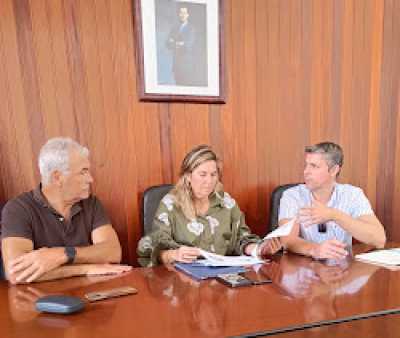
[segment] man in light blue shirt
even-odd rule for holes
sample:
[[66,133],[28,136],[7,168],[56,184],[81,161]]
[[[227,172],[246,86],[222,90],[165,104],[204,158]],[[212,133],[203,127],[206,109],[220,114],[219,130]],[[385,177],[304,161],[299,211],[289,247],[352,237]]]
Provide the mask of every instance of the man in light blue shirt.
[[386,240],[384,228],[375,215],[368,200],[361,189],[347,184],[340,184],[336,181],[343,164],[343,152],[339,145],[329,142],[324,142],[305,148],[305,159],[304,180],[305,184],[301,184],[285,191],[280,201],[279,224],[283,224],[294,218],[297,219],[290,235],[286,237],[281,237],[281,241],[290,251],[320,259],[340,259],[345,257],[349,251],[345,249],[351,247],[353,237],[361,242],[373,245],[378,248],[382,248]]

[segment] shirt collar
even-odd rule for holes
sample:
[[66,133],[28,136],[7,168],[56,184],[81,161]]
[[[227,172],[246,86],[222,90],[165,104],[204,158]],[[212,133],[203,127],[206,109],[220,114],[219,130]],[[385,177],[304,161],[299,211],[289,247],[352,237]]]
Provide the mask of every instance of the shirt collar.
[[49,208],[52,208],[50,204],[48,202],[46,198],[42,192],[42,185],[41,182],[33,192],[33,197],[41,206]]
[[[330,208],[336,199],[337,197],[337,188],[338,184],[339,183],[335,182],[333,188],[330,198],[326,205]],[[311,201],[311,204],[314,199],[313,195],[311,190],[307,188],[307,189],[309,192],[310,203]]]
[[224,196],[224,192],[222,191],[215,191],[217,192],[213,192],[210,197],[210,208],[214,207],[218,207],[218,206],[222,207],[224,206],[224,202],[223,198]]
[[328,207],[332,207],[332,204],[333,206],[335,200],[337,199],[337,188],[338,184],[336,183],[335,182],[333,189],[330,199],[327,204]]
[[[42,185],[41,182],[33,192],[33,196],[34,200],[38,202],[42,207],[50,209],[52,213],[59,215],[59,212],[54,209],[45,196],[42,191]],[[72,206],[70,214],[70,218],[71,218],[82,210],[81,202],[79,201]]]

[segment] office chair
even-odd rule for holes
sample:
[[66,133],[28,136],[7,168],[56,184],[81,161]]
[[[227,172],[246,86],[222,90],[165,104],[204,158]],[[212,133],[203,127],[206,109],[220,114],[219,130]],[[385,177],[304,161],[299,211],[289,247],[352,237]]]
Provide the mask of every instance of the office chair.
[[278,222],[279,212],[280,202],[282,195],[284,191],[290,188],[298,185],[302,183],[294,183],[292,184],[287,184],[276,187],[272,192],[271,196],[270,207],[270,219],[269,232],[276,229],[278,226]]
[[142,205],[142,216],[143,234],[146,235],[150,233],[152,229],[153,219],[158,207],[160,202],[165,195],[173,188],[173,184],[162,184],[164,185],[153,186],[145,190],[143,194]]

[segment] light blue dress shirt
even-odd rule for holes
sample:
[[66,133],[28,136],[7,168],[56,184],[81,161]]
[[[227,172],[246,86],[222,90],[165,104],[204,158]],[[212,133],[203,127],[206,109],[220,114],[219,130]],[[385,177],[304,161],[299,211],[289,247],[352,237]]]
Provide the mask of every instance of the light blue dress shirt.
[[[332,194],[327,206],[333,208],[337,209],[353,218],[357,218],[364,215],[373,215],[374,213],[370,204],[367,198],[361,189],[348,184],[342,184],[336,183]],[[289,189],[284,192],[280,201],[279,217],[279,221],[283,219],[290,219],[296,217],[301,208],[311,206],[313,198],[311,192],[304,183]],[[344,243],[351,247],[352,243],[352,236],[334,221],[326,221],[327,231],[321,234],[318,230],[318,224],[314,224],[309,226],[305,226],[300,222],[300,237],[308,241],[319,243],[332,239],[336,239]]]

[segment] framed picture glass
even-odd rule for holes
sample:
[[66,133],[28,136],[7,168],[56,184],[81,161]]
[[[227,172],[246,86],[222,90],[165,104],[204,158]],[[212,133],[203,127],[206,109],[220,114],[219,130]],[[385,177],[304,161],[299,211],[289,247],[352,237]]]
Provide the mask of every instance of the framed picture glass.
[[134,0],[135,10],[135,25],[137,45],[138,75],[138,86],[140,100],[165,101],[225,102],[225,84],[223,42],[223,0]]

